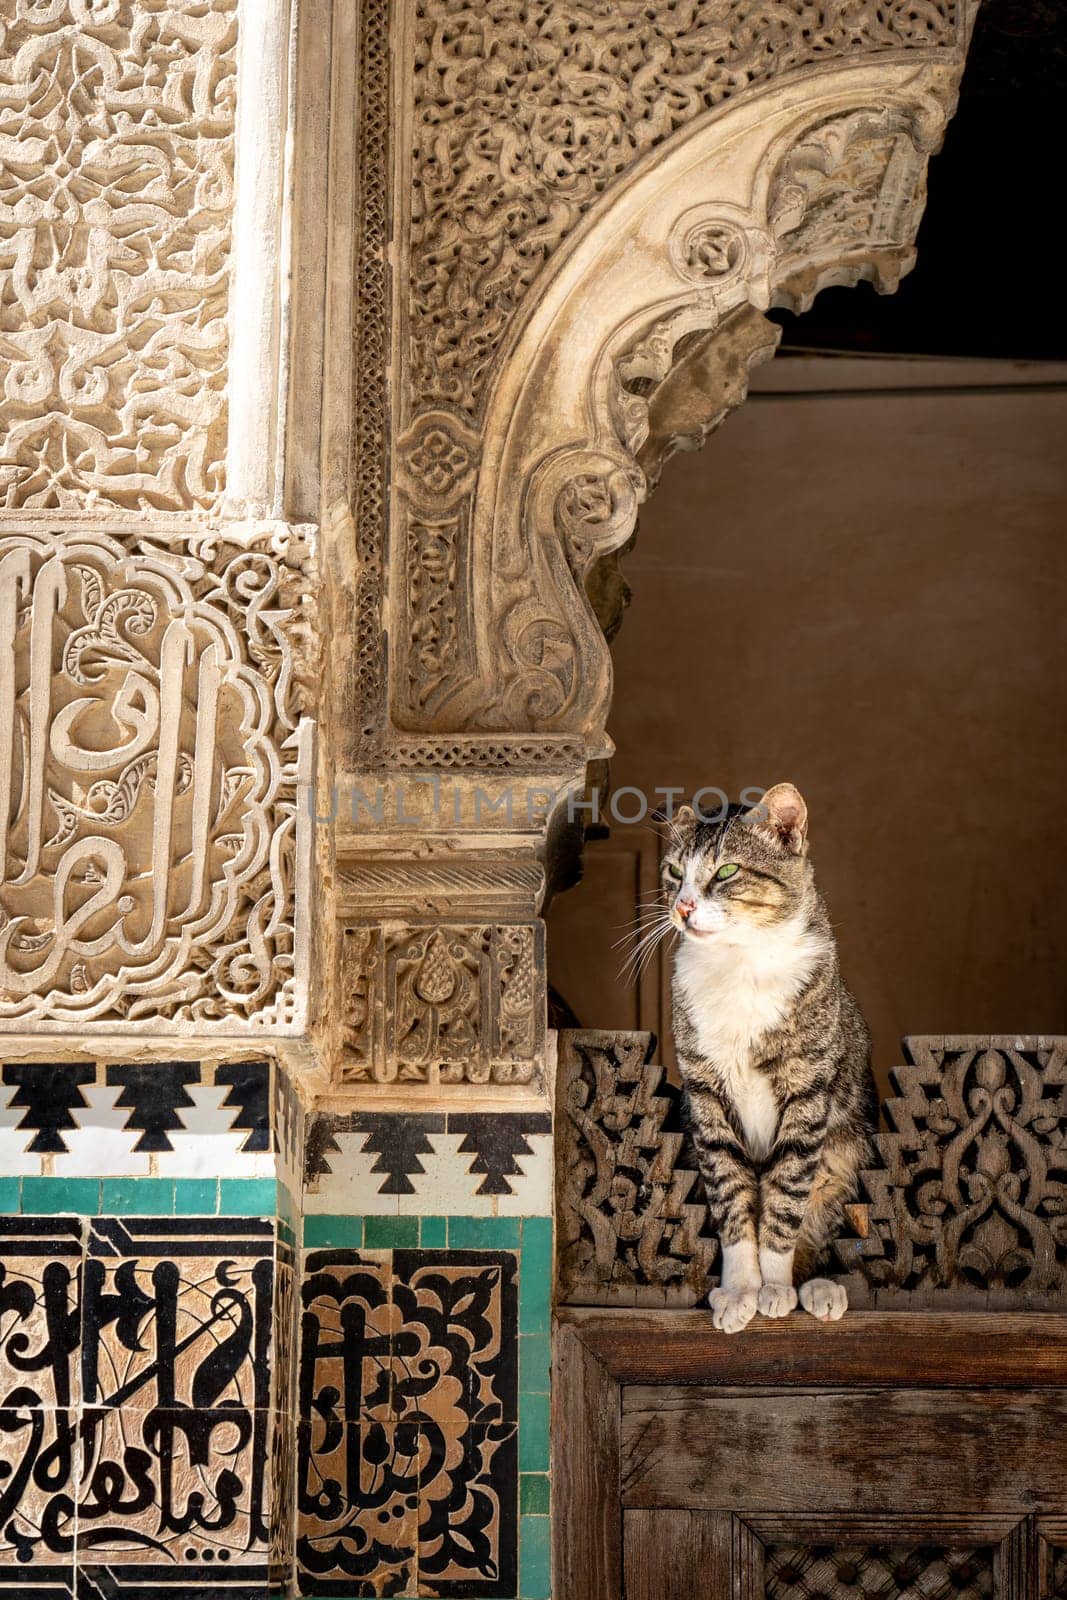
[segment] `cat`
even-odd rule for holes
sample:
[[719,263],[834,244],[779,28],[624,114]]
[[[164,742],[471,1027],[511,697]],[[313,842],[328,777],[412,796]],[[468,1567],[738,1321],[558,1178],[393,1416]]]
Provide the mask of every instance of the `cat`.
[[721,1280],[708,1296],[715,1326],[730,1334],[744,1328],[758,1311],[768,1317],[785,1317],[798,1304],[821,1320],[838,1319],[848,1306],[843,1286],[813,1273],[841,1221],[842,1212],[872,1151],[878,1109],[866,1023],[839,974],[836,944],[808,855],[806,804],[792,783],[770,788],[756,807],[731,806],[723,818],[704,822],[686,805],[675,816],[661,867],[670,923],[679,934],[673,966],[673,1026],[694,1141],[721,1247]]

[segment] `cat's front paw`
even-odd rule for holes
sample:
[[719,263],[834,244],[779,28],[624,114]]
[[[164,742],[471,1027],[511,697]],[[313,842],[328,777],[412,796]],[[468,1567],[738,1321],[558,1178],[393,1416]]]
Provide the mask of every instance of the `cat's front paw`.
[[712,1311],[714,1327],[726,1333],[734,1333],[743,1330],[757,1313],[758,1293],[756,1287],[738,1292],[716,1287],[709,1292],[708,1300]]
[[772,1318],[781,1318],[789,1315],[796,1306],[798,1301],[797,1291],[792,1284],[765,1282],[760,1289],[758,1295],[758,1310],[762,1315]]
[[828,1279],[813,1278],[801,1285],[799,1292],[800,1305],[818,1319],[827,1321],[840,1319],[847,1308],[847,1294],[843,1286]]

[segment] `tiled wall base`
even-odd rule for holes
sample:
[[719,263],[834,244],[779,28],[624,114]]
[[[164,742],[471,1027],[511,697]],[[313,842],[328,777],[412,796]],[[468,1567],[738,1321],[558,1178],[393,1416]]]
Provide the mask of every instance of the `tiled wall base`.
[[[308,1143],[309,1184],[299,1191],[304,1114],[275,1069],[253,1062],[204,1067],[166,1063],[158,1093],[105,1064],[58,1073],[54,1101],[46,1092],[54,1067],[3,1069],[0,1136],[14,1160],[0,1172],[0,1362],[0,1593],[99,1600],[160,1595],[334,1600],[387,1595],[412,1600],[546,1600],[549,1595],[549,1346],[552,1251],[550,1137],[546,1112],[421,1117],[353,1115],[323,1123]],[[221,1158],[208,1163],[197,1140]]]
[[264,1597],[281,1589],[288,1567],[286,1474],[278,1463],[291,1359],[292,1252],[268,1218],[13,1216],[0,1218],[0,1592],[17,1588],[36,1596],[143,1596],[168,1592]]
[[548,1596],[549,1478],[549,1319],[552,1244],[550,1218],[368,1217],[322,1215],[306,1218],[299,1373],[300,1441],[298,1480],[297,1568],[300,1591],[309,1596],[483,1597],[487,1600],[544,1600]]

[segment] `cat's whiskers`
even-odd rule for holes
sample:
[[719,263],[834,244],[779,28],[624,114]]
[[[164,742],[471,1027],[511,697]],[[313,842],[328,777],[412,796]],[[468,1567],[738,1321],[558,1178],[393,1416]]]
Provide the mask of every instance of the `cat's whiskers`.
[[622,935],[619,940],[614,943],[611,948],[616,949],[628,942],[640,940],[652,931],[670,920],[668,912],[661,910],[642,919],[637,919]]
[[627,957],[620,971],[620,976],[629,979],[637,979],[647,967],[659,945],[669,933],[676,931],[668,913],[656,919],[648,928],[639,930],[636,944]]

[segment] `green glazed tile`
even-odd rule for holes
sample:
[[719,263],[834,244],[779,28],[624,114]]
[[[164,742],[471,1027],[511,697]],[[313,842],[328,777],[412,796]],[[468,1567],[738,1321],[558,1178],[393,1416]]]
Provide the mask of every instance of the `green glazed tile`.
[[447,1242],[447,1223],[445,1217],[420,1217],[419,1222],[419,1239],[420,1247],[426,1249],[445,1249]]
[[312,1214],[305,1216],[303,1224],[303,1241],[305,1249],[336,1248],[363,1248],[364,1219],[360,1216],[342,1216],[330,1214]]
[[417,1248],[419,1243],[419,1218],[415,1216],[380,1216],[365,1218],[364,1241],[367,1249]]
[[277,1184],[274,1178],[224,1178],[219,1180],[219,1215],[251,1218],[275,1217],[277,1202]]
[[519,1392],[519,1462],[520,1472],[545,1472],[549,1466],[549,1425],[550,1403],[548,1394]]
[[183,1216],[213,1216],[217,1214],[218,1204],[218,1179],[182,1178],[175,1180],[175,1214]]
[[552,1224],[550,1218],[525,1218],[523,1225],[522,1254],[520,1269],[519,1310],[520,1332],[524,1334],[548,1333],[550,1328],[553,1261],[552,1248]]
[[521,1234],[520,1218],[478,1217],[449,1217],[448,1222],[448,1243],[450,1249],[519,1249]]
[[520,1334],[519,1345],[519,1379],[520,1389],[527,1392],[549,1393],[550,1384],[550,1335],[546,1333]]
[[547,1516],[520,1516],[520,1593],[523,1600],[550,1600],[551,1588],[551,1573],[550,1520]]
[[29,1214],[67,1214],[98,1215],[100,1195],[100,1179],[81,1178],[27,1177],[22,1180],[22,1212]]
[[550,1479],[547,1474],[535,1473],[522,1473],[520,1477],[520,1511],[525,1514],[548,1515],[550,1510]]
[[105,1178],[102,1183],[101,1215],[118,1215],[162,1216],[174,1214],[175,1194],[174,1180],[145,1177]]
[[11,1215],[18,1215],[20,1207],[20,1179],[16,1177],[0,1177],[0,1214]]

